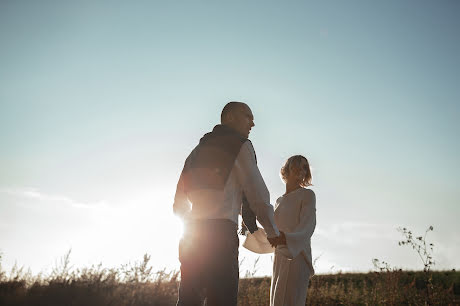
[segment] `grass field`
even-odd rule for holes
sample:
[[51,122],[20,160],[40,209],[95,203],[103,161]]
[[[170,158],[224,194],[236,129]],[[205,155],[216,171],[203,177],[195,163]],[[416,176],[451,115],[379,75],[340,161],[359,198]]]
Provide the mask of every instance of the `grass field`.
[[[115,268],[104,268],[102,264],[80,269],[72,269],[70,263],[70,249],[62,258],[60,264],[55,266],[49,275],[33,275],[22,268],[15,267],[8,273],[2,270],[2,257],[0,252],[0,305],[33,305],[60,306],[69,305],[100,306],[109,305],[120,306],[175,305],[179,280],[179,273],[175,271],[169,272],[165,270],[154,272],[149,264],[150,256],[145,254],[143,260]],[[362,273],[343,273],[313,276],[310,281],[306,305],[460,305],[460,271],[433,271],[434,260],[432,256],[433,244],[426,242],[426,235],[434,229],[430,225],[423,236],[416,236],[406,228],[397,229],[403,234],[404,238],[399,245],[412,247],[417,253],[424,267],[423,271],[404,271],[393,268],[386,262],[373,259],[376,272]],[[256,271],[246,271],[246,278],[241,278],[239,284],[238,305],[268,305],[270,294],[270,277],[252,278]]]
[[[178,272],[152,271],[148,264],[150,257],[145,255],[143,261],[115,269],[104,268],[100,265],[74,270],[69,269],[68,254],[63,260],[60,266],[55,268],[48,276],[38,275],[34,276],[22,269],[14,269],[9,273],[0,270],[0,305],[89,305],[174,305],[177,298],[177,289],[179,282]],[[336,274],[328,275],[316,275],[311,280],[306,305],[460,305],[460,272],[452,271],[430,271],[426,272],[396,271],[379,271],[381,272]],[[238,305],[268,305],[269,299],[270,277],[262,278],[244,278],[240,279]]]

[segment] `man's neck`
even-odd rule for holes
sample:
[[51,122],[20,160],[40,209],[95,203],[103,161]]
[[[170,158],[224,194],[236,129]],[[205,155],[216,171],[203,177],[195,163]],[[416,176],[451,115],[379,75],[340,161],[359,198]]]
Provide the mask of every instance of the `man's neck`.
[[236,133],[240,136],[246,138],[248,138],[243,135],[241,135],[241,133],[234,127],[230,125],[226,124],[221,123],[223,124],[220,125],[224,126],[224,127],[229,129]]

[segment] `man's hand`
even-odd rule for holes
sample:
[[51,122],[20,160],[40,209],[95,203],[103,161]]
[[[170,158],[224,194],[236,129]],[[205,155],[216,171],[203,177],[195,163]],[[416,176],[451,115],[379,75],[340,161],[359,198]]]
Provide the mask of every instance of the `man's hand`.
[[276,237],[268,238],[267,238],[272,247],[276,247],[275,248],[279,245],[286,245],[286,238],[284,232],[280,231],[280,235]]
[[276,248],[278,244],[278,238],[280,236],[269,238],[267,236],[267,239],[272,247]]

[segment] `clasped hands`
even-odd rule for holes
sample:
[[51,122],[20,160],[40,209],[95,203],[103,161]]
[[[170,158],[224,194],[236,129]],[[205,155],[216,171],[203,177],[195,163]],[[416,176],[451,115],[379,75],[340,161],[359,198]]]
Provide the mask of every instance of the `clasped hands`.
[[276,237],[268,238],[267,236],[267,239],[271,245],[271,246],[276,248],[279,245],[286,245],[286,238],[284,232],[280,231],[280,235]]

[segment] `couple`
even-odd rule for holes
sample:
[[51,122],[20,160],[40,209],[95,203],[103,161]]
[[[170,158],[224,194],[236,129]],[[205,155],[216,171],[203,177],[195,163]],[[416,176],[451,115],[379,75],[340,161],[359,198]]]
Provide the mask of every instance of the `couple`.
[[[215,126],[212,132],[205,134],[186,160],[178,183],[173,206],[174,213],[184,219],[184,234],[179,245],[179,259],[181,263],[181,279],[177,305],[201,305],[205,299],[207,305],[237,305],[238,283],[239,279],[237,221],[240,213],[243,220],[243,231],[249,231],[247,239],[252,239],[252,248],[255,240],[260,253],[275,251],[270,297],[270,305],[305,305],[309,279],[314,273],[312,265],[310,239],[316,224],[315,194],[312,190],[304,188],[311,185],[311,173],[307,159],[299,155],[291,156],[281,169],[281,176],[286,185],[286,193],[277,200],[274,209],[270,202],[269,193],[257,165],[255,152],[248,138],[251,129],[254,125],[254,117],[249,106],[241,102],[229,102],[223,109],[221,115],[221,124]],[[263,227],[263,231],[257,227],[256,218]]]

